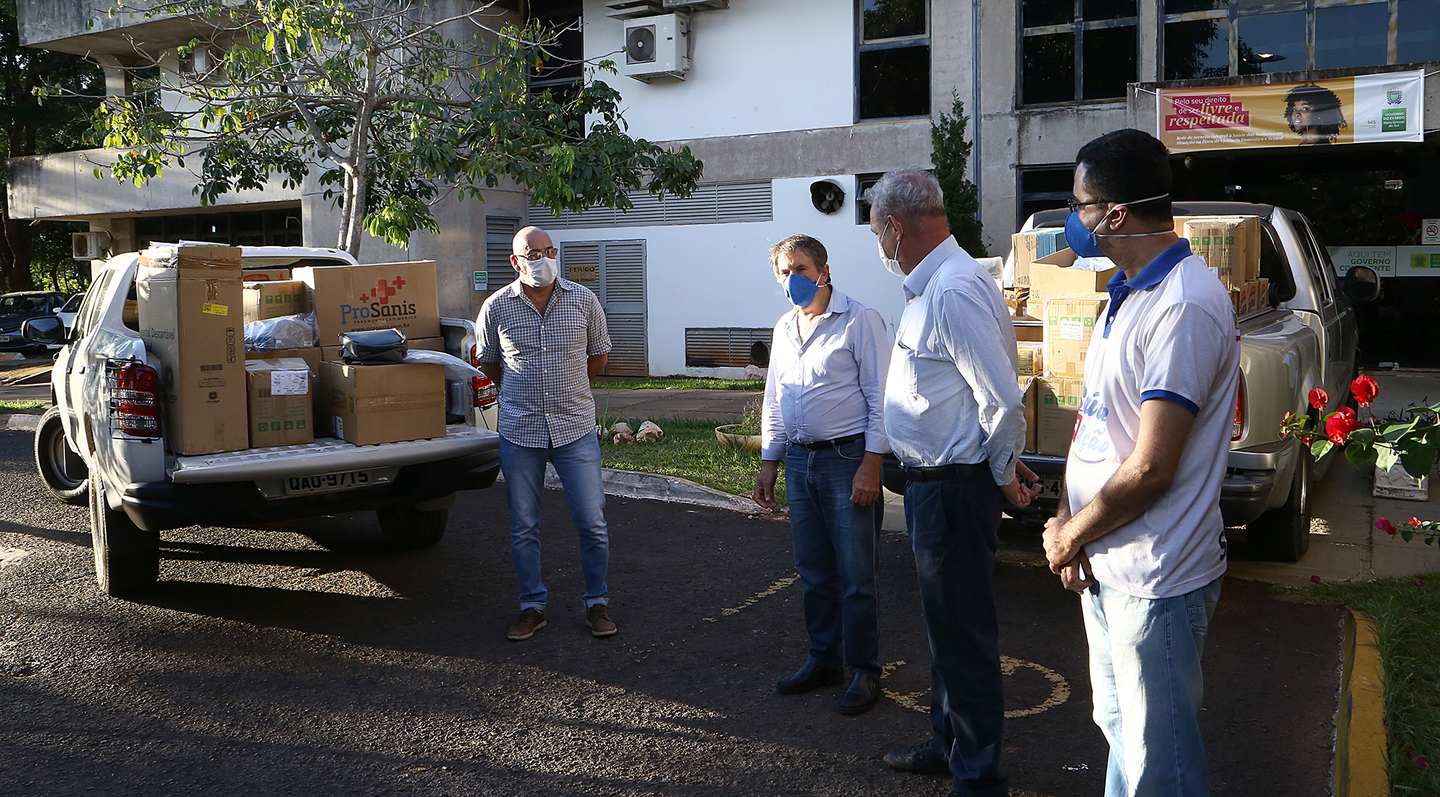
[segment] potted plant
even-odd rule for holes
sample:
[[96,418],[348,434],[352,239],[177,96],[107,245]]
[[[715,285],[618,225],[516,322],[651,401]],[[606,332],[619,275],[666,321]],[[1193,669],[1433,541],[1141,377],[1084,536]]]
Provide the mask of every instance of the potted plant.
[[739,448],[757,452],[761,451],[760,405],[762,400],[758,396],[746,404],[742,417],[738,423],[716,426],[715,431],[717,442],[723,446]]

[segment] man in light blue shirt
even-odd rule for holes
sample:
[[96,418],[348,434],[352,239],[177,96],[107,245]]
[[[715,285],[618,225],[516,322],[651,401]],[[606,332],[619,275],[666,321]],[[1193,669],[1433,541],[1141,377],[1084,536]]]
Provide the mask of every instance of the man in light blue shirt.
[[784,459],[796,569],[802,580],[804,615],[811,643],[807,660],[798,671],[779,680],[776,687],[781,694],[799,694],[844,682],[842,663],[850,668],[852,682],[836,703],[838,712],[851,716],[869,710],[879,699],[878,621],[875,578],[875,548],[883,512],[880,490],[882,455],[890,450],[883,422],[883,380],[889,364],[888,337],[878,312],[832,288],[827,250],[814,238],[796,234],[771,247],[772,268],[794,307],[779,320],[774,331],[762,416],[762,466],[752,495],[757,504],[773,510],[778,464]]
[[887,173],[868,193],[872,222],[886,269],[904,278],[905,306],[896,336],[885,392],[885,421],[893,449],[906,474],[905,515],[914,553],[932,660],[931,701],[932,738],[912,748],[886,754],[886,763],[901,770],[952,775],[952,795],[1005,795],[1009,786],[998,768],[1003,712],[997,618],[991,578],[1003,501],[1024,508],[1040,490],[1022,483],[1016,473],[1033,483],[1035,475],[1019,461],[1025,437],[1022,399],[1017,385],[1018,355],[1013,325],[995,280],[949,234],[941,189],[933,176],[923,171]]

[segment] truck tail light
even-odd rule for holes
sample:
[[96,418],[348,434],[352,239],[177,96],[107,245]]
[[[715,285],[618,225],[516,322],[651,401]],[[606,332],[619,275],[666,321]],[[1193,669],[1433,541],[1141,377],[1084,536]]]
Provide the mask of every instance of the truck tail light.
[[1245,395],[1244,382],[1243,377],[1239,380],[1239,389],[1237,393],[1237,400],[1234,419],[1232,429],[1232,442],[1240,440],[1243,434],[1245,419]]
[[[475,408],[480,409],[487,408],[498,401],[498,388],[487,376],[482,376],[472,378],[473,390],[473,404]],[[470,354],[471,364],[479,369],[478,351],[477,347],[472,345]]]
[[129,437],[157,439],[161,436],[160,408],[161,390],[159,375],[155,369],[145,364],[133,361],[108,361],[107,366],[107,381],[109,389],[109,405],[112,429]]

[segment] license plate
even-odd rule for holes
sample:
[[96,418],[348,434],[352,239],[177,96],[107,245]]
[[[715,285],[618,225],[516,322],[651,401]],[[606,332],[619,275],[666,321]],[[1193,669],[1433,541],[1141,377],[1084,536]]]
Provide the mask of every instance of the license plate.
[[287,495],[308,494],[346,490],[369,486],[375,483],[372,472],[363,470],[317,475],[289,477],[284,480],[284,490]]
[[0,343],[10,342],[16,339],[16,336],[10,335],[0,335]]
[[1058,500],[1061,491],[1062,477],[1058,476],[1040,475],[1039,479],[1042,489],[1039,497]]

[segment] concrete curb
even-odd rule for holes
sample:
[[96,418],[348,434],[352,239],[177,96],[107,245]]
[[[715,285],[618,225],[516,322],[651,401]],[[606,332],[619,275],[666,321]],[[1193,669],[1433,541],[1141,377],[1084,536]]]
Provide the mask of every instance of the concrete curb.
[[1383,672],[1378,649],[1378,633],[1373,621],[1352,610],[1345,614],[1341,689],[1336,719],[1336,738],[1333,794],[1337,797],[1386,797],[1390,794],[1386,759],[1388,744],[1384,722]]
[[[734,511],[749,515],[763,515],[783,518],[788,516],[785,512],[770,513],[761,509],[749,499],[723,492],[682,478],[612,469],[601,468],[605,494],[622,498],[655,500],[704,506]],[[551,489],[561,489],[561,482],[553,466],[547,463],[545,486]],[[503,472],[496,481],[504,482]]]

